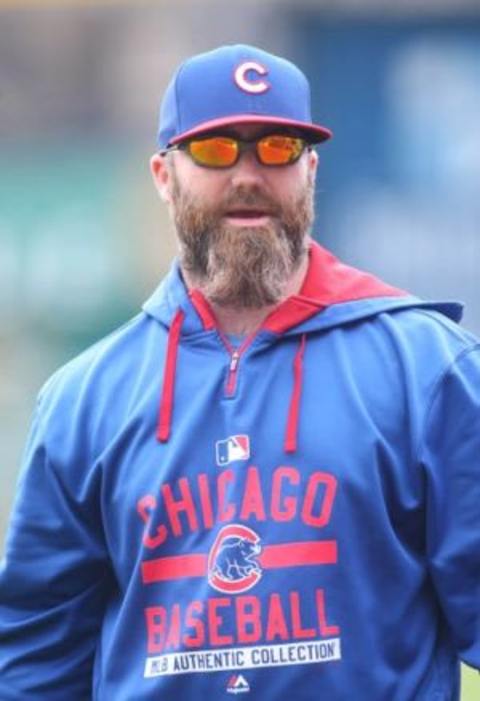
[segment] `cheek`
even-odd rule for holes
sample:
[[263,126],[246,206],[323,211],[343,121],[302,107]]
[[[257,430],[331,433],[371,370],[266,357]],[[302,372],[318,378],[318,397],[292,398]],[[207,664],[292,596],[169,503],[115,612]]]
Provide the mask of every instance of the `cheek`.
[[296,200],[300,194],[313,184],[314,173],[303,163],[293,170],[287,170],[278,174],[279,176],[272,185],[272,192],[276,193],[276,196],[285,202],[286,201]]
[[200,204],[206,204],[217,201],[225,190],[228,178],[225,172],[200,167],[191,162],[190,158],[184,154],[180,152],[176,167],[177,179],[181,190],[189,193],[192,198]]

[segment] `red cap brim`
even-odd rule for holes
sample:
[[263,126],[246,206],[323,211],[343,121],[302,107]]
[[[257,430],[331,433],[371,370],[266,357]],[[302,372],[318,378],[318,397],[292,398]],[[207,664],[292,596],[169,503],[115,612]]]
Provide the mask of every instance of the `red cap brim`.
[[332,132],[325,127],[305,122],[261,115],[250,114],[244,115],[231,115],[202,123],[193,128],[182,133],[171,139],[170,144],[173,145],[191,137],[223,127],[244,124],[268,124],[295,128],[302,132],[307,140],[312,143],[319,143],[327,140],[332,137]]

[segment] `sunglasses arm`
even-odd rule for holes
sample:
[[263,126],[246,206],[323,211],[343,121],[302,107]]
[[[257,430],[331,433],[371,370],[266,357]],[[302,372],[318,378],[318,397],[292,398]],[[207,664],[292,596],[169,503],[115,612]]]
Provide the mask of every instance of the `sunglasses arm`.
[[170,152],[181,149],[182,144],[175,144],[173,145],[167,146],[166,148],[161,150],[158,152],[161,157],[163,157],[169,153]]

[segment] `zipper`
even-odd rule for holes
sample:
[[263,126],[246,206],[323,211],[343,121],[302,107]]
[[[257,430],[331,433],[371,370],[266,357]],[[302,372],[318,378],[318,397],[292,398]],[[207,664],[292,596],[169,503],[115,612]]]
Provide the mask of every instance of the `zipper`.
[[230,397],[234,395],[236,390],[237,380],[238,365],[241,354],[239,349],[234,349],[230,356],[230,361],[227,379],[226,390],[226,394]]
[[235,395],[238,381],[238,368],[240,359],[243,353],[254,339],[255,333],[245,339],[241,345],[237,348],[233,347],[225,336],[221,334],[222,340],[230,356],[230,360],[227,373],[227,379],[225,389],[225,396],[231,398]]

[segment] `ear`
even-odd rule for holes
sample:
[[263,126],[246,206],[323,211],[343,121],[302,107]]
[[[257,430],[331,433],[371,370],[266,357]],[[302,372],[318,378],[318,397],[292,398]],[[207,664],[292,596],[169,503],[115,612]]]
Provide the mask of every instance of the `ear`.
[[315,178],[319,160],[318,154],[313,148],[308,154],[308,165],[311,176],[313,180]]
[[316,180],[316,176],[319,158],[317,153],[313,148],[307,152],[307,160],[306,164],[307,172],[307,179],[310,186],[314,187]]
[[166,161],[166,157],[155,153],[150,160],[150,170],[154,184],[162,200],[167,204],[171,204],[171,173]]

